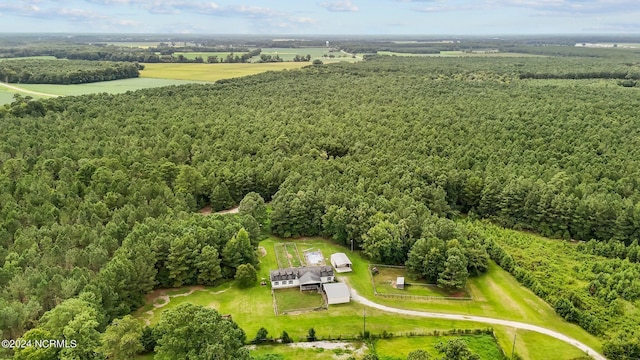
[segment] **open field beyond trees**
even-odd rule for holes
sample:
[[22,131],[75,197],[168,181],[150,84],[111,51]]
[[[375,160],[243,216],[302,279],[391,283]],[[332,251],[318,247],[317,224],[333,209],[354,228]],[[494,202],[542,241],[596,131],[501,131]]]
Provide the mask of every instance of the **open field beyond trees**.
[[140,77],[147,78],[174,79],[181,80],[212,81],[247,76],[269,71],[291,70],[311,65],[307,62],[280,62],[278,63],[261,63],[257,64],[249,63],[221,63],[217,64],[179,63],[167,63],[145,64],[145,69],[140,72]]

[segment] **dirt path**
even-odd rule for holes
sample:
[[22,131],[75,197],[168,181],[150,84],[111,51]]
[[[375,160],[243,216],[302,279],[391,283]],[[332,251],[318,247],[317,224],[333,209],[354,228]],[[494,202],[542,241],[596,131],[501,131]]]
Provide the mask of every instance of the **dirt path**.
[[238,213],[239,209],[239,207],[235,207],[233,208],[216,212],[216,214],[233,214]]
[[504,326],[520,329],[532,331],[547,335],[576,347],[588,355],[597,360],[607,360],[606,358],[588,346],[566,335],[535,325],[519,322],[492,318],[476,316],[438,313],[410,310],[395,308],[379,304],[369,300],[359,295],[356,290],[351,289],[351,296],[354,301],[373,308],[388,312],[411,316],[442,319],[453,320],[471,321]]
[[59,95],[45,93],[34,91],[7,84],[8,83],[0,82],[0,85],[15,91],[21,92],[29,94],[42,96],[53,97],[58,97]]

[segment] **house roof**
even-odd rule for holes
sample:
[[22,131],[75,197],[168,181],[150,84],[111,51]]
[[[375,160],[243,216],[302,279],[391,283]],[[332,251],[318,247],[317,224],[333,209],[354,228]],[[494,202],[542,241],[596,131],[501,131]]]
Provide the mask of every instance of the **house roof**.
[[331,255],[331,260],[333,264],[337,267],[345,266],[348,265],[352,265],[351,261],[348,258],[345,253],[335,253]]
[[302,285],[319,284],[321,281],[320,276],[317,274],[313,272],[310,271],[305,273],[300,277],[300,285]]
[[270,280],[272,281],[291,280],[300,278],[307,273],[311,273],[318,276],[318,282],[320,281],[320,277],[334,276],[333,269],[331,266],[314,266],[312,267],[308,267],[288,268],[270,271]]
[[405,280],[404,277],[397,277],[397,279],[396,284],[399,285],[403,285],[405,284]]
[[323,284],[323,288],[327,295],[327,298],[331,299],[333,298],[337,298],[350,297],[350,291],[348,286],[344,283],[337,282],[335,283],[329,283]]

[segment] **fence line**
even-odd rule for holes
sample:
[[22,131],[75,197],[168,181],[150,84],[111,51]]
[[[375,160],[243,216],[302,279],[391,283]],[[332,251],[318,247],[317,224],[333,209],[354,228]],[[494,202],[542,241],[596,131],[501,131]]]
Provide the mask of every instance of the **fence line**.
[[[382,267],[402,269],[406,269],[407,268],[404,266],[386,265],[378,264],[369,264],[368,267],[369,277],[370,275],[373,291],[375,296],[391,298],[411,298],[419,300],[451,300],[468,301],[472,301],[474,297],[456,297],[434,296],[408,295],[410,294],[384,294],[378,293],[375,285],[374,276],[372,272],[372,267]],[[405,285],[412,286],[434,286],[434,284],[409,283],[405,283]],[[465,286],[465,290],[468,294],[468,292]]]

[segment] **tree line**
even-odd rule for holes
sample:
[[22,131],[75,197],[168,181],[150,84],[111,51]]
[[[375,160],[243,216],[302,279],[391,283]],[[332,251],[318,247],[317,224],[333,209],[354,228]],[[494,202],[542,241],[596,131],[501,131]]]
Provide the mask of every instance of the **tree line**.
[[28,59],[22,60],[5,60],[0,63],[0,79],[7,83],[42,84],[76,84],[96,82],[130,78],[134,78],[139,76],[139,70],[144,67],[136,63],[117,62],[67,61]]

